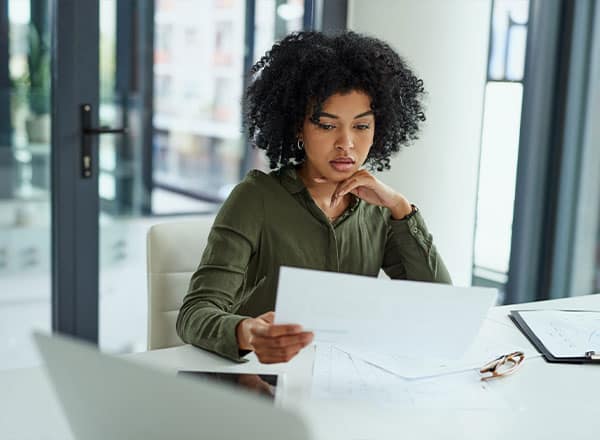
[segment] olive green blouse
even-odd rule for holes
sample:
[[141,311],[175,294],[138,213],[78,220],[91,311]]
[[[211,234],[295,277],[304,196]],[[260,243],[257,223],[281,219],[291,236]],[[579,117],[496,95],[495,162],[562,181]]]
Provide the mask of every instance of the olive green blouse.
[[[274,309],[279,269],[281,265],[372,276],[376,277],[382,268],[390,278],[451,283],[451,278],[433,243],[420,212],[404,220],[393,220],[388,209],[368,204],[357,198],[341,216],[331,223],[315,202],[292,166],[266,174],[257,170],[251,171],[241,183],[237,185],[222,206],[214,222],[199,267],[193,275],[177,319],[177,333],[183,341],[211,351],[236,361],[243,361],[243,353],[238,350],[235,327],[244,318],[257,316]],[[365,297],[373,293],[365,292]]]

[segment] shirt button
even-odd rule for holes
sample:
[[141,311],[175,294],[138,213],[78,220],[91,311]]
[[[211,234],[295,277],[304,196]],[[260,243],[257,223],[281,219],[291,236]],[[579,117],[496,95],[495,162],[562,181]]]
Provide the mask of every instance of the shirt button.
[[412,233],[415,234],[419,233],[418,232],[418,228],[417,227],[413,227],[412,229]]

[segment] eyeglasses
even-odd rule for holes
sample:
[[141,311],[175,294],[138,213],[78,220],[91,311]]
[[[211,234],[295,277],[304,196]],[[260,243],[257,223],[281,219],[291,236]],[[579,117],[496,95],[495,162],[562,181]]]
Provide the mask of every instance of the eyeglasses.
[[525,357],[524,353],[521,351],[517,351],[503,355],[487,363],[479,370],[482,375],[481,380],[486,380],[506,376],[516,371],[521,365]]

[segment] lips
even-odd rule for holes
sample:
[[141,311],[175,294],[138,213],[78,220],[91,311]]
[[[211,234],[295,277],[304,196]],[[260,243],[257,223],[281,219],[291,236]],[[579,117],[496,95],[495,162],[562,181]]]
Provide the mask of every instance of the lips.
[[329,162],[331,167],[335,170],[339,172],[351,172],[354,168],[355,160],[350,157],[339,157]]
[[353,164],[355,163],[354,159],[353,159],[349,157],[340,157],[342,158],[337,158],[329,162],[332,162],[330,163],[349,164]]

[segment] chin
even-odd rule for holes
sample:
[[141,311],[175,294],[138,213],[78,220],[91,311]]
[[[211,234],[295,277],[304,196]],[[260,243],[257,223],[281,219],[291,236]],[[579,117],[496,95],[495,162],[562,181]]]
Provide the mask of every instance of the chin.
[[339,183],[347,179],[352,175],[349,173],[343,175],[339,173],[336,173],[336,175],[328,176],[326,176],[327,180],[328,180],[335,183]]
[[333,180],[340,180],[340,181],[348,178],[358,171],[359,167],[355,165],[352,166],[352,167],[346,170],[337,170],[330,166],[328,170],[327,175],[329,177]]
[[352,175],[356,171],[352,170],[346,171],[341,172],[333,169],[327,166],[322,169],[318,169],[318,173],[325,178],[330,181],[334,181],[338,182],[346,179]]

